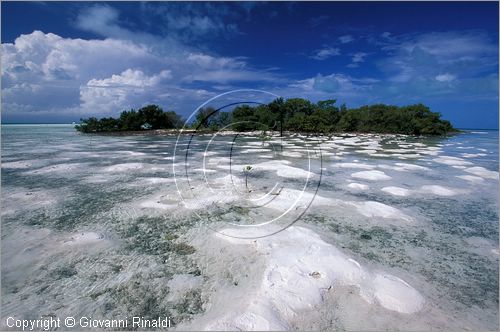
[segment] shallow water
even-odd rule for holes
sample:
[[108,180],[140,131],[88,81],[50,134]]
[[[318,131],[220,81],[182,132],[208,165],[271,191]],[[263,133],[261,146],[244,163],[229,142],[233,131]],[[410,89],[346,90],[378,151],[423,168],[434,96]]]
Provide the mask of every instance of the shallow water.
[[[447,138],[417,138],[393,135],[349,135],[315,138],[296,136],[262,142],[258,138],[226,136],[141,137],[94,136],[77,134],[71,126],[31,125],[2,125],[2,315],[34,319],[47,314],[111,318],[171,316],[176,329],[204,328],[221,329],[251,328],[300,329],[497,329],[498,319],[498,131],[469,132]],[[253,166],[246,177],[242,169],[245,165]],[[279,275],[280,282],[266,283]]]

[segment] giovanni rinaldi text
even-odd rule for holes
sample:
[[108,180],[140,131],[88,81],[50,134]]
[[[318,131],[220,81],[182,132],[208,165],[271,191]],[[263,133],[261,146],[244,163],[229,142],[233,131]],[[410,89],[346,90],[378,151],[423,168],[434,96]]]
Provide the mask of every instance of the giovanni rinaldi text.
[[172,320],[169,316],[153,318],[137,317],[126,317],[122,319],[95,319],[91,317],[70,317],[60,318],[51,316],[47,316],[36,319],[20,319],[13,317],[6,317],[5,324],[7,327],[24,331],[43,330],[47,331],[59,328],[126,328],[170,328],[172,325]]

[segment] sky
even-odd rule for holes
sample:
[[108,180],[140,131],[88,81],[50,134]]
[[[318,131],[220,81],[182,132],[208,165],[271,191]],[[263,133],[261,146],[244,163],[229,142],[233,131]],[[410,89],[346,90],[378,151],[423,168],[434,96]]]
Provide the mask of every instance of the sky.
[[66,123],[89,117],[118,116],[121,111],[154,103],[187,117],[204,102],[222,93],[239,89],[263,90],[285,98],[305,98],[314,101],[332,99],[351,107],[377,103],[400,105],[424,103],[460,128],[498,129],[498,2],[179,2],[1,2],[2,77],[2,123]]

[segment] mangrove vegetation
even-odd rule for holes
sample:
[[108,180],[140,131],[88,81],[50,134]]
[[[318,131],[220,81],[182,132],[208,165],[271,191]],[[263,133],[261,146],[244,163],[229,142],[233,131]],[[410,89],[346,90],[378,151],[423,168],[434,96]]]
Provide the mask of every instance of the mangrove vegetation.
[[[453,127],[449,121],[441,119],[441,115],[422,104],[399,106],[381,104],[369,105],[356,108],[348,108],[344,105],[336,106],[336,100],[326,100],[315,103],[301,98],[284,99],[279,98],[268,104],[251,105],[243,104],[236,107],[231,111],[220,111],[210,107],[204,108],[198,111],[194,119],[185,127],[205,131],[225,129],[239,131],[266,131],[271,130],[323,134],[343,132],[409,134],[407,135],[444,135],[459,131]],[[185,122],[178,114],[172,111],[165,112],[158,105],[149,105],[137,110],[123,111],[117,119],[109,117],[98,119],[94,117],[83,119],[75,127],[79,132],[89,133],[167,129],[179,129],[183,127]]]

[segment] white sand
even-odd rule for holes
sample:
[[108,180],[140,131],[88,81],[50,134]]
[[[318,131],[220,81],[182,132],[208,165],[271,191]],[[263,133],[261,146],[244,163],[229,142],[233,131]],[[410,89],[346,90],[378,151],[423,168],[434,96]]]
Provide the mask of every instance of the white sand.
[[467,158],[475,158],[485,156],[487,155],[484,153],[478,153],[474,154],[468,153],[461,153],[462,157]]
[[277,175],[281,177],[292,178],[309,178],[311,177],[315,174],[313,173],[303,169],[289,166],[283,166],[277,170]]
[[356,150],[355,152],[359,153],[363,153],[371,155],[375,155],[377,152],[377,150],[369,149],[365,149],[367,150]]
[[239,152],[245,154],[264,153],[262,152],[267,153],[272,152],[272,150],[271,149],[257,148],[249,148],[251,149],[246,149]]
[[198,288],[202,285],[203,280],[203,276],[196,276],[189,274],[177,274],[172,277],[168,282],[169,291],[167,299],[170,301],[178,301],[183,299],[188,291]]
[[362,179],[373,181],[385,180],[389,180],[392,178],[384,173],[385,172],[374,170],[370,170],[372,171],[362,171],[351,174],[352,177]]
[[144,164],[140,163],[121,163],[123,164],[118,164],[111,166],[106,167],[104,170],[106,172],[121,172],[133,170],[139,170],[144,168]]
[[141,182],[149,184],[160,184],[171,183],[175,181],[173,178],[169,178],[151,177],[142,177],[140,178],[140,182]]
[[200,168],[196,168],[191,170],[189,170],[193,172],[204,173],[211,173],[209,174],[217,173],[217,171],[212,169],[204,168],[206,169]]
[[390,187],[385,187],[381,189],[383,191],[396,196],[407,196],[410,194],[410,190],[403,188],[392,186],[388,186]]
[[[205,314],[197,318],[190,324],[189,329],[220,330],[279,330],[290,329],[292,323],[299,313],[305,314],[323,303],[323,295],[332,285],[351,285],[358,288],[362,299],[369,303],[400,313],[413,313],[422,310],[425,300],[418,292],[401,279],[384,273],[378,273],[368,270],[330,244],[323,241],[317,233],[305,228],[294,226],[273,236],[255,240],[242,240],[231,238],[218,234],[209,239],[201,239],[200,258],[206,259],[210,255],[219,257],[219,263],[209,258],[205,265],[209,271],[215,268],[212,264],[222,264],[231,270],[233,280],[239,280],[238,286],[222,283],[219,276],[208,295],[210,299]],[[235,236],[248,236],[252,229],[225,229],[221,232]],[[235,262],[231,254],[233,250],[247,254]],[[247,260],[253,261],[254,269],[248,269]],[[232,301],[226,301],[230,294]]]
[[63,173],[79,171],[83,171],[87,170],[87,164],[85,163],[61,163],[63,164],[58,164],[46,166],[38,169],[25,172],[25,174],[48,174],[55,173],[59,174]]
[[[255,170],[276,171],[276,174],[281,177],[292,178],[301,178],[305,179],[309,177],[310,178],[315,174],[305,169],[289,166],[290,162],[285,160],[272,160],[253,165],[253,169]],[[234,165],[235,169],[242,169],[244,165]]]
[[375,288],[374,297],[384,308],[402,313],[410,313],[419,311],[423,302],[422,296],[414,289],[404,281],[394,276],[383,274],[378,274],[373,281]]
[[145,156],[146,154],[146,153],[134,151],[123,151],[122,153],[126,154],[130,156]]
[[[280,155],[284,157],[296,158],[300,158],[305,157],[307,158],[308,155],[306,150],[303,150],[306,152],[303,154],[299,152],[293,151],[286,151],[280,152]],[[314,152],[312,151],[310,151],[310,155],[314,155]]]
[[2,162],[1,164],[1,168],[18,169],[26,169],[31,167],[33,165],[29,162],[23,161],[17,161],[13,162]]
[[363,169],[370,170],[375,168],[375,165],[364,164],[360,163],[350,163],[344,162],[346,163],[333,163],[332,165],[333,167],[346,168],[359,169]]
[[458,194],[458,192],[456,189],[444,187],[439,185],[425,185],[421,187],[420,192],[424,193],[428,193],[440,196],[453,196]]
[[435,161],[435,162],[452,166],[458,166],[471,165],[472,163],[461,158],[449,156],[442,156],[432,160]]
[[73,234],[70,238],[70,239],[63,244],[68,245],[84,245],[95,244],[99,242],[103,241],[104,237],[101,235],[97,233],[93,232],[78,232],[80,233]]
[[460,178],[467,181],[472,182],[479,183],[484,181],[484,179],[480,177],[471,175],[460,175],[455,177]]
[[472,167],[465,169],[465,172],[467,172],[478,176],[484,178],[490,179],[494,179],[498,180],[500,174],[496,171],[491,171],[486,169],[482,167],[476,166],[477,167]]
[[395,208],[385,204],[373,201],[367,201],[365,202],[351,202],[350,204],[355,206],[360,214],[370,218],[382,218],[400,220],[407,222],[412,222],[414,219]]
[[398,166],[393,168],[396,170],[401,171],[429,171],[430,169],[426,167],[414,164],[404,163],[397,163],[394,165]]
[[153,200],[145,200],[139,204],[139,206],[144,208],[159,209],[167,210],[169,209],[173,209],[177,207],[177,205],[167,204],[162,203],[161,201]]
[[3,216],[16,214],[23,210],[21,207],[30,207],[31,209],[44,208],[44,209],[57,208],[60,203],[65,201],[69,195],[66,191],[62,191],[50,189],[35,190],[27,188],[18,187],[11,191],[2,186],[2,207],[0,211],[1,215]]
[[365,184],[355,183],[350,183],[347,187],[351,188],[349,189],[360,190],[368,190],[369,188],[369,186]]

